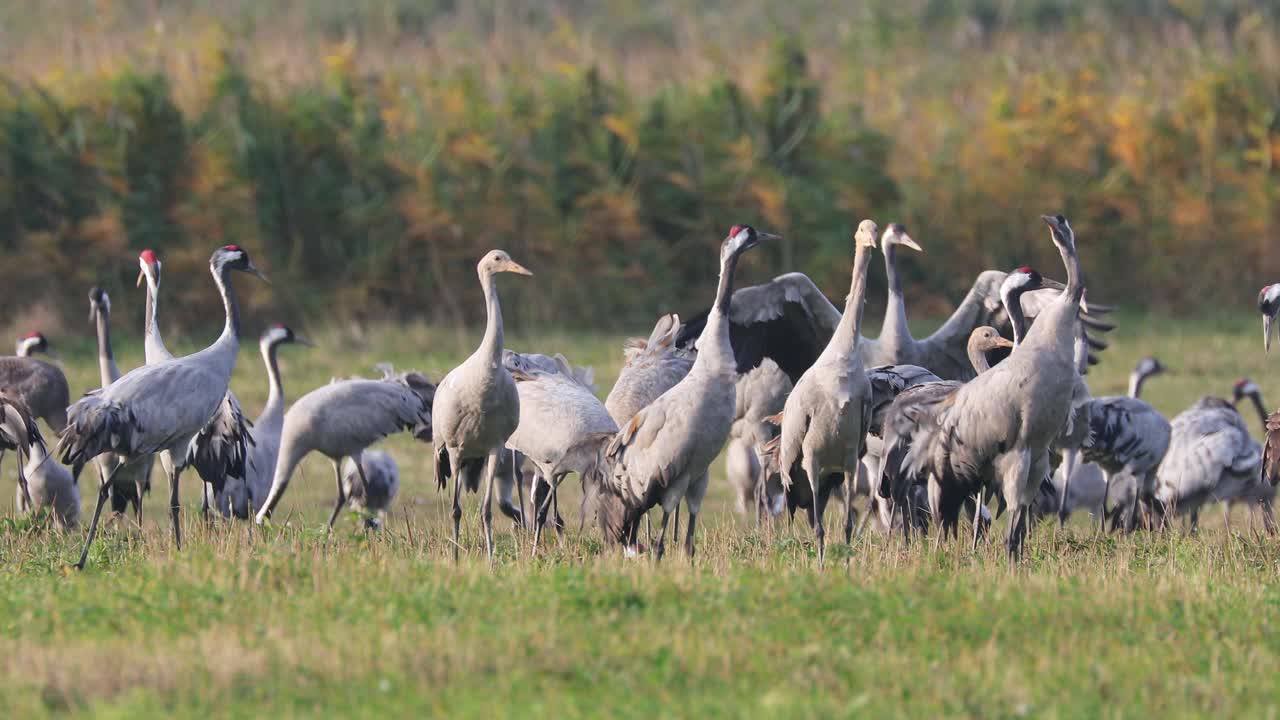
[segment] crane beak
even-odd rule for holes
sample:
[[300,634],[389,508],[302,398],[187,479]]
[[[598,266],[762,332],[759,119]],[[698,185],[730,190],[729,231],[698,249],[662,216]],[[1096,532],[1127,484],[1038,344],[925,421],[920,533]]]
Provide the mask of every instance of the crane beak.
[[305,346],[314,348],[317,347],[313,342],[306,338],[302,336],[295,334],[293,340],[296,343]]
[[1053,228],[1057,227],[1056,219],[1052,216],[1046,215],[1042,215],[1041,218],[1049,227]]
[[759,240],[759,241],[772,240],[774,241],[783,239],[778,235],[770,233],[758,231],[756,234]]
[[1264,346],[1264,352],[1269,352],[1269,348],[1271,343],[1274,329],[1274,316],[1265,314],[1263,316]]
[[502,271],[527,276],[533,276],[533,273],[525,267],[514,261],[510,261],[503,266]]
[[898,243],[906,247],[921,253],[924,252],[923,248],[909,236],[904,233],[898,238]]
[[1058,291],[1063,291],[1066,289],[1066,285],[1059,281],[1048,278],[1042,278],[1040,287]]
[[271,282],[264,273],[263,273],[250,262],[249,262],[245,271],[250,274],[256,277],[270,286]]
[[1012,349],[1014,347],[1014,343],[1010,340],[1002,336],[997,338],[993,342],[995,348],[1008,348]]
[[136,282],[136,287],[141,287],[144,281],[145,275],[145,271],[140,269]]

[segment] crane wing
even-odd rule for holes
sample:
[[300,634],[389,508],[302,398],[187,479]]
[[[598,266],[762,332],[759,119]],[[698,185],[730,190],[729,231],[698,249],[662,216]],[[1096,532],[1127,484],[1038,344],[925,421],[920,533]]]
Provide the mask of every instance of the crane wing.
[[1263,479],[1274,487],[1280,484],[1280,411],[1276,411],[1267,418],[1266,425],[1266,435],[1263,459]]
[[247,474],[245,465],[249,447],[254,444],[249,428],[252,423],[244,416],[237,398],[228,390],[213,417],[195,436],[189,447],[186,464],[194,467],[201,478],[213,487],[215,493],[221,491],[228,477],[243,478]]

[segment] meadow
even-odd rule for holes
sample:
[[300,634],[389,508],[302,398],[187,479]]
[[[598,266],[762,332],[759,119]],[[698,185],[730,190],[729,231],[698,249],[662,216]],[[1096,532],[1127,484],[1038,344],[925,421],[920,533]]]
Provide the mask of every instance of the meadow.
[[[870,532],[829,548],[827,567],[817,568],[811,534],[804,522],[761,525],[735,514],[722,470],[717,466],[699,530],[699,553],[692,564],[675,552],[656,567],[649,557],[627,558],[576,527],[576,480],[564,485],[568,533],[530,560],[530,535],[497,518],[495,565],[486,562],[473,497],[466,502],[462,561],[454,565],[447,539],[447,496],[434,488],[430,448],[403,435],[385,442],[401,465],[403,486],[387,529],[370,535],[348,514],[328,539],[323,528],[334,493],[329,463],[313,456],[302,468],[268,528],[199,520],[195,474],[184,477],[186,546],[174,552],[163,507],[165,481],[157,474],[142,529],[113,523],[102,532],[84,573],[68,569],[82,540],[12,515],[12,490],[0,493],[0,701],[8,717],[83,715],[129,717],[403,715],[494,716],[994,716],[1077,717],[1182,716],[1276,717],[1280,712],[1280,541],[1251,533],[1241,510],[1228,530],[1213,511],[1199,533],[1097,537],[1083,515],[1060,531],[1047,523],[1033,530],[1024,562],[1010,569],[997,541],[979,549],[911,545]],[[1276,363],[1262,353],[1255,314],[1247,303],[1219,320],[1123,314],[1103,363],[1088,376],[1095,395],[1121,393],[1128,370],[1141,355],[1155,354],[1175,371],[1149,383],[1149,399],[1170,416],[1207,392],[1227,396],[1237,377],[1252,376],[1276,402]],[[385,360],[439,377],[475,345],[476,333],[411,326],[315,332],[318,349],[287,347],[280,354],[290,399],[336,376],[373,375],[372,364]],[[509,348],[566,353],[574,363],[594,366],[602,396],[617,375],[622,335],[514,330]],[[97,382],[88,327],[58,341],[75,395]],[[265,372],[246,342],[232,385],[250,413],[265,400]],[[126,368],[141,362],[141,346],[122,337],[118,355]],[[80,487],[88,510],[96,482],[87,472]],[[13,458],[6,458],[1,487],[14,488]],[[178,351],[194,350],[203,338],[184,336]]]

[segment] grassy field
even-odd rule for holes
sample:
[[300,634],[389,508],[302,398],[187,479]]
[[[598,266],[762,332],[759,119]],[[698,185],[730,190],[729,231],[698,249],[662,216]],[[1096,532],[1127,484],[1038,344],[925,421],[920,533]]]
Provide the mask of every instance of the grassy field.
[[[429,448],[401,436],[386,443],[402,466],[403,487],[387,531],[369,536],[348,516],[326,543],[323,526],[334,493],[328,462],[312,458],[283,501],[273,527],[251,533],[243,524],[199,523],[195,475],[185,479],[187,547],[175,553],[162,511],[163,479],[148,501],[146,528],[106,527],[83,574],[67,570],[81,541],[12,517],[13,459],[4,465],[0,531],[0,706],[10,718],[81,714],[127,717],[370,715],[529,716],[742,716],[953,715],[1065,717],[1172,716],[1276,717],[1280,712],[1280,542],[1248,534],[1241,512],[1229,535],[1214,512],[1201,533],[1097,539],[1081,517],[1061,533],[1046,525],[1034,530],[1025,563],[1010,570],[997,543],[974,555],[960,548],[911,547],[871,534],[828,551],[834,560],[818,571],[808,527],[759,526],[734,514],[722,473],[714,478],[693,566],[678,553],[656,568],[646,559],[627,559],[572,530],[537,560],[528,559],[529,536],[497,519],[497,564],[485,563],[473,498],[467,503],[463,562],[453,565],[445,538],[446,498],[432,487]],[[1160,410],[1172,415],[1206,392],[1229,396],[1233,380],[1247,374],[1280,399],[1277,367],[1262,354],[1254,314],[1247,306],[1223,321],[1127,316],[1090,382],[1096,395],[1123,392],[1126,371],[1143,354],[1156,354],[1177,372],[1149,383],[1149,397]],[[319,333],[320,349],[288,348],[282,351],[286,389],[292,398],[336,375],[367,374],[382,359],[438,377],[469,351],[475,335],[412,328],[366,334]],[[511,348],[566,352],[575,363],[594,365],[600,387],[607,390],[620,364],[620,337],[515,333],[507,341]],[[97,382],[88,337],[63,340],[64,363],[76,394]],[[247,409],[255,412],[265,398],[265,377],[258,358],[246,348],[233,386]],[[125,367],[140,362],[140,347],[130,344],[119,353]],[[82,482],[87,507],[95,482]]]

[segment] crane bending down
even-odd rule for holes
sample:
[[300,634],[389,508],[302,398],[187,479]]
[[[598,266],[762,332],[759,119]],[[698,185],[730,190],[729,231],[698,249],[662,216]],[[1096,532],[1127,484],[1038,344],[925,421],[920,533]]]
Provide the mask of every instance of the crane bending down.
[[432,405],[437,389],[426,376],[416,372],[408,372],[378,380],[357,378],[335,381],[310,392],[294,402],[284,417],[271,487],[256,516],[256,522],[260,524],[270,517],[286,490],[296,467],[307,454],[316,451],[331,459],[336,479],[337,497],[328,525],[330,531],[349,497],[340,465],[343,458],[352,458],[358,471],[362,470],[361,457],[366,448],[394,433],[409,430],[419,439],[430,435],[432,421]]
[[49,457],[42,441],[32,443],[28,450],[29,457],[25,470],[30,502],[24,497],[22,487],[17,488],[16,506],[19,513],[38,512],[43,508],[48,508],[56,526],[65,530],[74,529],[79,526],[80,512],[80,497],[78,489],[70,471]]
[[[150,491],[150,478],[154,457],[148,457],[126,467],[118,468],[113,477],[110,491],[113,515],[120,516],[125,513],[129,505],[133,506],[137,523],[142,526],[142,496]],[[101,387],[105,388],[121,377],[122,373],[115,361],[110,336],[110,323],[111,303],[109,295],[102,288],[94,287],[89,291],[90,320],[95,326],[97,337],[99,366]],[[122,457],[105,453],[94,460],[98,469],[100,484],[112,471],[113,466],[125,462]]]
[[697,342],[697,356],[688,374],[627,422],[606,449],[610,472],[603,479],[604,490],[621,498],[626,511],[620,527],[627,528],[628,542],[634,545],[639,516],[660,503],[663,513],[656,557],[664,553],[668,517],[683,499],[687,500],[689,515],[685,549],[692,558],[697,517],[706,488],[708,467],[723,448],[734,420],[737,372],[729,330],[734,272],[742,254],[769,236],[749,226],[734,225],[722,245],[720,255],[720,276],[714,305]]
[[[204,483],[201,494],[203,514],[207,515],[210,499],[221,494],[228,478],[236,478],[242,476],[247,459],[246,454],[253,442],[237,397],[228,388],[210,420],[197,434],[181,463],[193,466]],[[147,365],[164,362],[174,358],[163,342],[156,318],[161,270],[161,263],[153,250],[143,250],[139,257],[140,270],[137,285],[146,284],[146,299],[144,321],[144,353]],[[160,455],[161,465],[170,474],[176,462],[170,451],[162,451]]]
[[398,493],[400,483],[398,465],[392,456],[386,451],[374,449],[361,453],[359,468],[351,456],[342,461],[342,478],[344,494],[350,501],[352,509],[366,514],[365,523],[367,528],[376,530],[382,527],[391,505]]
[[1156,504],[1165,520],[1177,515],[1188,515],[1192,530],[1198,527],[1199,512],[1207,503],[1248,498],[1267,484],[1261,480],[1262,448],[1250,435],[1243,419],[1232,403],[1218,397],[1206,396],[1172,419],[1169,447],[1157,473]]
[[[232,244],[215,250],[210,260],[210,271],[223,300],[226,319],[222,333],[212,345],[191,355],[144,366],[131,371],[107,387],[90,392],[68,409],[68,425],[61,436],[57,451],[63,462],[72,466],[76,479],[87,462],[110,451],[127,459],[124,465],[140,462],[153,453],[167,452],[172,459],[186,459],[197,434],[206,426],[224,400],[239,346],[240,316],[229,276],[232,270],[251,274],[265,280],[244,250]],[[176,462],[165,468],[170,480],[170,510],[176,547],[181,547],[179,479],[185,463]],[[84,568],[104,503],[109,497],[113,478],[109,475],[102,483],[90,529],[77,568]],[[243,447],[233,456],[244,457]],[[112,475],[123,465],[117,463]]]
[[1048,449],[1068,424],[1080,384],[1076,363],[1077,320],[1085,288],[1084,277],[1076,250],[1073,231],[1064,216],[1042,216],[1063,259],[1068,278],[1067,289],[1043,311],[1028,332],[1027,338],[1000,364],[958,389],[942,406],[937,424],[927,429],[908,454],[907,462],[914,472],[927,471],[942,485],[970,496],[990,487],[998,487],[1011,514],[1007,548],[1010,559],[1020,559],[1028,521],[1028,509],[1041,481],[1048,476]]
[[243,477],[229,476],[222,492],[214,497],[212,504],[222,515],[246,519],[255,515],[261,507],[271,487],[284,421],[285,401],[277,354],[281,345],[293,343],[314,348],[313,343],[282,324],[277,323],[261,334],[259,348],[268,374],[268,397],[261,413],[253,423],[250,433],[252,442]]
[[488,559],[493,557],[491,497],[500,454],[519,421],[519,396],[514,382],[502,361],[504,329],[495,276],[498,272],[532,276],[531,272],[516,262],[504,251],[492,250],[479,261],[477,271],[484,294],[487,318],[485,334],[477,350],[443,378],[437,390],[432,423],[436,466],[435,474],[440,489],[446,489],[449,477],[454,478],[452,538],[455,562],[460,554],[459,536],[462,513],[460,498],[463,487],[472,492],[478,491],[482,478],[485,485],[480,514]]
[[542,530],[559,484],[569,473],[575,473],[585,480],[596,476],[607,445],[619,429],[590,386],[590,372],[575,371],[561,354],[553,357],[504,351],[504,365],[514,379],[519,396],[519,424],[506,443],[509,447],[525,455],[537,468],[532,493],[535,529],[532,551],[536,555]]
[[825,560],[824,509],[835,484],[822,481],[827,474],[842,475],[845,486],[846,520],[847,530],[852,529],[852,514],[848,512],[855,490],[855,480],[859,461],[865,451],[871,406],[871,388],[864,370],[859,341],[866,287],[867,270],[876,246],[877,225],[871,220],[862,220],[854,236],[855,249],[850,290],[840,322],[823,352],[796,384],[786,401],[780,422],[781,432],[777,446],[778,464],[784,487],[789,490],[801,471],[809,484],[813,498],[811,523],[815,533],[819,564]]
[[758,517],[772,516],[782,512],[783,490],[780,479],[762,460],[765,445],[776,436],[775,426],[766,420],[784,411],[786,399],[793,390],[793,384],[773,360],[766,358],[759,366],[742,375],[737,382],[735,418],[726,450],[726,475],[737,493],[737,511],[744,514],[752,507]]

